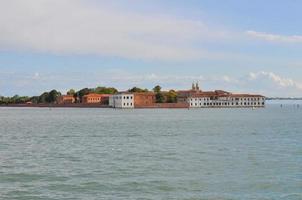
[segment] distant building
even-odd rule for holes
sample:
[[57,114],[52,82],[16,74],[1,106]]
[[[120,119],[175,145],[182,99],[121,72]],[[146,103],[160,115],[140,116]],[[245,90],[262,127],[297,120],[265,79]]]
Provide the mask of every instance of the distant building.
[[101,94],[89,93],[91,94],[84,95],[82,98],[82,103],[87,104],[98,104],[96,103],[104,104],[108,104],[110,96],[113,96],[109,94]]
[[134,107],[148,107],[154,105],[156,101],[155,93],[151,92],[144,92],[140,93],[134,93]]
[[187,102],[191,108],[222,107],[264,107],[265,105],[265,97],[261,95],[253,94],[235,94],[225,91],[221,90],[209,91],[204,91],[198,90],[200,89],[195,86],[190,90],[184,91],[178,91],[178,102]]
[[109,106],[115,108],[134,108],[134,94],[127,92],[120,92],[122,93],[115,94],[109,97]]
[[61,95],[63,96],[59,96],[57,99],[57,103],[60,104],[70,104],[75,103],[75,99],[73,95]]

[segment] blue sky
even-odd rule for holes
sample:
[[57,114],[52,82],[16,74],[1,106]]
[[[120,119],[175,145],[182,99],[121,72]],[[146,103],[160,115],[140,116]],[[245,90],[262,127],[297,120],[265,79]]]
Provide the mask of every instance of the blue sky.
[[188,89],[193,81],[198,81],[204,90],[222,89],[237,92],[260,93],[267,96],[302,96],[302,37],[301,14],[302,2],[298,0],[285,1],[281,0],[224,0],[176,0],[172,1],[156,0],[118,0],[114,1],[96,0],[16,0],[0,1],[0,95],[10,96],[15,94],[24,95],[38,95],[43,92],[54,88],[64,92],[71,88],[78,89],[85,87],[106,86],[114,86],[123,91],[133,86],[151,88],[158,83],[165,89]]

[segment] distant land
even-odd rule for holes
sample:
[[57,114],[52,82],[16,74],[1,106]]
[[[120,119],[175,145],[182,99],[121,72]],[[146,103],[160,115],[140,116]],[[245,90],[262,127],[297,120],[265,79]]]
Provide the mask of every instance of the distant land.
[[266,100],[302,100],[302,97],[267,97]]

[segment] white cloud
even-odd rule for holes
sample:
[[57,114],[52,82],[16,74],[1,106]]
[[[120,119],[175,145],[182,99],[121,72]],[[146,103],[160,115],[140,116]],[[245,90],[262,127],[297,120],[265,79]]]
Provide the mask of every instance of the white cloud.
[[273,34],[262,32],[258,32],[250,30],[245,33],[249,36],[260,39],[267,41],[274,42],[291,43],[302,43],[302,35],[295,35],[289,36]]
[[251,72],[248,76],[250,81],[268,80],[275,84],[275,86],[279,87],[280,88],[293,88],[302,91],[302,83],[294,81],[293,79],[288,78],[284,78],[272,72],[268,72],[262,71],[260,72],[255,73]]
[[68,53],[83,54],[94,54],[139,59],[182,60],[223,57],[223,55],[208,52],[199,48],[192,47],[195,41],[204,41],[215,38],[222,38],[226,36],[224,32],[211,30],[208,26],[199,21],[182,20],[167,16],[159,15],[150,16],[111,8],[106,6],[106,1],[99,1],[93,5],[93,1],[75,0],[8,0],[0,0],[0,48],[4,49],[11,48],[55,53],[60,54]]
[[267,96],[281,96],[286,97],[291,96],[302,97],[302,83],[290,78],[283,77],[273,72],[259,71],[261,72],[249,72],[246,76],[238,77],[226,75],[184,75],[165,74],[155,73],[135,73],[122,70],[113,70],[115,71],[89,72],[68,72],[68,75],[64,73],[53,73],[49,74],[45,73],[29,73],[25,74],[20,72],[16,72],[12,74],[4,73],[0,73],[0,90],[2,95],[12,95],[16,94],[25,95],[37,95],[45,91],[53,89],[57,89],[65,93],[69,88],[80,89],[84,87],[111,86],[118,88],[120,90],[126,90],[134,86],[152,89],[157,84],[161,85],[165,90],[172,89],[187,89],[191,87],[192,82],[199,82],[200,87],[204,90],[210,90],[221,89],[236,93],[255,93]]

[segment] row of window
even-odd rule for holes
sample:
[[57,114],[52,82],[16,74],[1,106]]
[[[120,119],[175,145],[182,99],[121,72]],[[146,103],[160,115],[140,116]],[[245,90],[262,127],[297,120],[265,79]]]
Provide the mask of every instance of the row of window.
[[[259,99],[255,98],[250,98],[252,99],[248,98],[247,99],[243,98],[240,98],[242,99],[236,98],[235,99],[233,98],[229,100],[227,99],[220,99],[220,100],[235,101],[256,101],[265,100],[262,98],[263,99],[257,98]],[[211,99],[209,98],[205,98],[201,99],[191,98],[191,101],[199,101],[197,100],[202,101],[202,100],[205,101],[211,101]]]
[[[261,102],[246,102],[242,103],[241,101],[241,103],[237,102],[236,103],[232,102],[233,103],[227,102],[223,102],[225,103],[219,102],[216,102],[212,103],[199,103],[199,106],[226,106],[240,106],[238,105],[243,106],[243,105],[246,106],[257,106],[264,105],[264,102],[260,103]],[[198,106],[198,103],[191,103],[191,106]]]
[[132,106],[134,104],[132,103],[123,103],[124,106],[128,105],[126,106]]
[[88,98],[88,101],[100,101],[100,98]]
[[[133,96],[115,96],[112,98],[116,99],[133,99]],[[122,98],[122,97],[123,97],[124,98]]]

